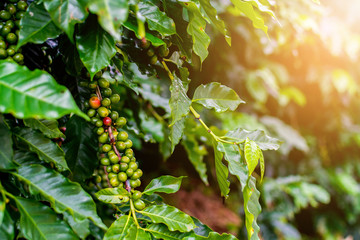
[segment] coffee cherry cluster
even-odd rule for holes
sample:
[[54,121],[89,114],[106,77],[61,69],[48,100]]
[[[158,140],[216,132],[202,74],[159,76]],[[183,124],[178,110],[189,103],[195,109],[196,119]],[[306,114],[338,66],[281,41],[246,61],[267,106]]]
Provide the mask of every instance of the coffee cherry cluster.
[[149,60],[150,64],[154,64],[153,65],[157,63],[158,59],[166,57],[169,55],[170,51],[168,47],[172,46],[170,41],[167,42],[167,44],[159,46],[159,47],[152,46],[150,42],[148,41],[143,41],[145,42],[141,42],[141,46],[145,51],[146,49],[146,53],[149,58]]
[[[89,83],[81,83],[82,86],[87,86],[93,93],[85,104],[87,108],[87,114],[90,118],[92,124],[96,126],[96,132],[98,136],[99,146],[99,151],[98,158],[100,162],[100,167],[94,173],[95,182],[105,188],[109,187],[124,188],[129,192],[136,209],[141,210],[145,207],[145,203],[141,199],[141,192],[133,190],[141,185],[140,177],[144,174],[139,167],[132,148],[133,144],[129,137],[127,132],[122,129],[127,123],[126,118],[119,116],[118,112],[111,109],[112,105],[120,102],[120,96],[112,92],[109,81],[101,77],[101,72],[95,76],[96,80]],[[130,201],[129,197],[125,196],[121,200],[124,203]]]
[[1,21],[0,24],[0,59],[6,59],[13,60],[20,64],[23,64],[24,57],[21,52],[22,49],[16,50],[16,45],[18,40],[19,34],[20,20],[24,15],[28,5],[26,1],[20,0],[22,1],[16,0],[8,0],[1,5],[0,16]]

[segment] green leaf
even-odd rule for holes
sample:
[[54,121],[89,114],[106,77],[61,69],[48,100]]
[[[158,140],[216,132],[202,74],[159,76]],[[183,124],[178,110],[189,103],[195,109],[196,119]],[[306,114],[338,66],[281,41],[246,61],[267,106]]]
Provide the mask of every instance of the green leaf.
[[170,128],[170,136],[169,136],[171,143],[171,152],[173,152],[175,148],[175,147],[180,141],[183,135],[185,126],[185,118],[182,118],[174,123]]
[[62,31],[53,23],[51,18],[49,14],[46,10],[43,3],[38,4],[33,2],[29,7],[21,21],[20,25],[21,25],[20,29],[19,38],[17,46],[18,48],[25,44],[29,42],[34,43],[43,43],[48,39],[57,37]]
[[13,158],[12,135],[8,125],[6,124],[4,116],[0,113],[0,140],[2,143],[0,146],[0,169],[13,169],[17,166],[13,163],[12,158]]
[[190,110],[191,102],[187,95],[187,87],[184,86],[184,82],[174,74],[174,78],[170,87],[171,96],[170,99],[169,103],[171,110],[171,122],[170,126],[174,125],[174,124],[188,114]]
[[199,240],[203,239],[212,240],[237,240],[237,238],[230,234],[228,234],[224,233],[220,235],[219,233],[215,232],[211,232],[208,237],[198,236],[199,235],[193,236],[192,236],[184,238],[184,240]]
[[1,182],[0,184],[0,225],[2,224],[4,219],[4,215],[6,214],[6,198],[5,194],[1,185]]
[[207,153],[206,148],[199,145],[197,140],[196,139],[195,134],[187,133],[186,133],[183,138],[182,143],[186,151],[190,161],[195,168],[199,175],[202,181],[207,185],[209,185],[206,172],[207,168],[205,163],[204,162],[204,157]]
[[143,229],[139,227],[135,224],[133,224],[130,228],[128,232],[128,235],[123,239],[126,240],[150,240],[152,239],[149,233],[147,232]]
[[0,239],[8,240],[12,240],[15,239],[15,231],[14,222],[11,217],[7,210],[4,213],[4,217],[2,222],[0,225]]
[[254,27],[262,30],[267,34],[268,27],[265,24],[264,20],[261,15],[257,12],[255,10],[253,5],[252,5],[251,1],[235,0],[231,0],[231,1],[239,11],[240,11],[248,18],[252,21]]
[[153,222],[158,223],[163,223],[168,226],[169,230],[172,231],[188,232],[195,228],[196,228],[196,226],[190,216],[182,212],[178,209],[174,207],[166,205],[152,205],[142,210],[144,211],[140,211],[140,213],[150,218]]
[[206,26],[206,22],[202,15],[200,10],[194,2],[185,1],[181,1],[182,6],[186,8],[188,11],[189,19],[189,23],[187,29],[188,35],[189,33],[192,37],[193,43],[193,49],[196,54],[200,57],[201,62],[203,62],[208,55],[208,50],[207,50],[210,43],[210,37],[206,34],[205,30]]
[[123,215],[115,221],[112,224],[109,228],[107,232],[106,232],[103,240],[114,240],[125,239],[131,226],[134,225],[134,220],[130,216]]
[[156,238],[158,239],[171,240],[181,240],[190,235],[194,235],[194,233],[190,232],[191,233],[187,232],[186,233],[175,231],[170,231],[166,225],[162,224],[156,224],[152,223],[145,229],[149,232]]
[[[163,45],[165,45],[165,42],[159,38],[158,38],[150,33],[146,32],[145,35],[145,39],[150,42],[151,42],[152,45],[156,47]],[[138,32],[138,27],[134,24],[128,20],[122,25],[126,28],[134,32],[137,38],[140,39],[141,39],[141,37]]]
[[73,37],[75,26],[78,23],[84,22],[88,15],[86,8],[80,3],[76,0],[68,0],[58,1],[46,0],[44,3],[46,9],[50,15],[52,20],[58,28],[62,29],[68,36],[71,41],[73,41]]
[[89,10],[93,13],[98,15],[100,25],[109,33],[117,40],[120,40],[120,26],[127,20],[129,12],[128,0],[121,0],[117,1],[107,0],[92,0],[89,4]]
[[31,119],[24,119],[24,122],[25,126],[35,129],[40,130],[46,137],[51,138],[65,138],[65,135],[59,130],[58,125],[58,121],[56,120],[41,120],[35,119],[29,118]]
[[180,188],[182,180],[185,177],[176,177],[165,175],[154,179],[148,184],[143,192],[143,194],[151,195],[152,194],[156,192],[168,193],[173,193],[177,192]]
[[228,176],[229,172],[228,168],[224,165],[222,161],[223,157],[223,153],[217,150],[217,144],[215,140],[214,139],[212,143],[213,145],[215,160],[215,168],[217,180],[220,188],[221,194],[223,197],[227,198],[230,190],[229,185],[230,187],[230,183],[228,180]]
[[85,239],[90,233],[90,224],[89,226],[90,221],[87,219],[85,219],[81,221],[75,221],[75,220],[72,215],[66,212],[63,213],[64,217],[64,218],[69,225],[76,234],[78,236],[82,239]]
[[260,153],[261,151],[257,144],[254,141],[250,140],[247,138],[245,142],[244,149],[244,151],[245,159],[248,167],[249,173],[248,173],[250,176],[255,169],[259,161],[260,157]]
[[22,166],[18,168],[18,173],[12,173],[25,182],[30,186],[38,191],[51,205],[57,213],[62,213],[66,211],[72,215],[76,221],[81,221],[87,218],[93,221],[98,226],[104,229],[108,229],[102,222],[96,212],[96,206],[90,195],[84,191],[78,183],[74,183],[55,171],[47,168],[43,166],[34,164],[29,166]]
[[265,163],[263,154],[260,148],[258,148],[258,150],[260,154],[260,164],[261,176],[260,183],[262,182],[265,171]]
[[39,132],[33,130],[29,128],[23,128],[14,134],[22,141],[29,146],[30,151],[35,152],[41,160],[50,163],[54,163],[56,168],[60,171],[70,170],[69,169],[65,160],[65,154],[61,148],[57,144],[53,142],[49,139],[45,137]]
[[123,199],[125,196],[129,196],[129,193],[123,188],[105,188],[103,189],[102,189],[96,193],[95,194],[96,197],[101,201],[107,203],[111,203],[116,204],[123,203]]
[[248,138],[253,141],[263,150],[275,150],[279,149],[280,145],[283,142],[279,140],[278,139],[267,136],[264,131],[260,130],[253,131],[249,131],[239,128],[233,131],[229,131],[226,135],[228,137],[236,138],[240,140],[245,141],[247,137]]
[[202,84],[196,88],[192,101],[200,104],[209,109],[215,109],[216,112],[224,112],[228,110],[234,111],[240,103],[246,103],[240,99],[236,92],[232,89],[226,86],[216,82],[214,82],[204,85]]
[[61,239],[78,239],[78,238],[67,224],[63,221],[58,218],[56,213],[52,211],[49,207],[33,200],[18,197],[14,199],[21,215],[20,220],[20,229],[25,238],[30,239],[44,240]]
[[231,39],[230,34],[225,26],[224,22],[220,19],[215,8],[211,5],[210,0],[199,0],[201,6],[204,10],[206,14],[209,18],[211,22],[217,29],[219,31],[225,36],[225,39],[229,45],[230,47],[231,45]]
[[148,24],[149,29],[152,30],[157,31],[163,35],[163,36],[167,36],[171,35],[176,34],[175,24],[173,20],[167,16],[164,12],[160,11],[157,6],[150,1],[149,0],[145,0],[138,3],[139,11],[141,15],[145,17]]
[[91,16],[86,20],[85,24],[83,24],[79,27],[79,31],[76,36],[76,44],[79,54],[80,58],[89,72],[92,80],[94,75],[109,64],[111,59],[116,53],[115,44],[114,40],[110,34],[103,30],[99,24],[98,24],[95,16]]
[[59,118],[67,114],[74,113],[86,119],[89,119],[87,115],[82,112],[77,106],[71,94],[67,88],[58,84],[51,75],[43,71],[37,70],[31,71],[25,67],[12,62],[2,61],[0,64],[0,112],[9,113],[13,114],[16,118],[37,118],[50,119]]
[[76,116],[72,116],[66,124],[66,140],[63,145],[63,148],[68,165],[71,170],[72,174],[74,180],[79,181],[83,181],[91,176],[98,165],[98,160],[96,155],[98,147],[98,143],[97,139],[94,135],[92,126],[84,120]]

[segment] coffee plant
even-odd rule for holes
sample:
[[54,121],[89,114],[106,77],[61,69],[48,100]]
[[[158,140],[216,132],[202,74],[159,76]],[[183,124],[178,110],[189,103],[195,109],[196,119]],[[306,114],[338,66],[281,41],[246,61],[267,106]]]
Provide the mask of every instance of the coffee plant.
[[[209,125],[208,112],[214,112],[220,116],[245,103],[234,90],[217,82],[196,85],[193,92],[190,77],[193,71],[201,73],[202,64],[209,55],[210,34],[222,34],[227,44],[231,46],[231,37],[224,21],[220,18],[214,5],[208,0],[191,1],[185,0],[146,0],[142,1],[112,0],[46,0],[30,1],[6,0],[1,3],[0,74],[0,128],[2,143],[0,147],[0,224],[0,239],[166,239],[236,239],[234,235],[217,233],[195,218],[164,202],[160,194],[178,192],[184,176],[161,175],[152,179],[141,168],[144,163],[153,161],[142,153],[143,142],[151,143],[166,161],[180,142],[201,180],[208,186],[207,166],[203,159],[208,151],[212,151],[214,169],[221,196],[227,200],[230,189],[229,175],[234,175],[240,181],[248,239],[259,239],[258,217],[261,211],[257,183],[262,181],[265,170],[264,150],[278,150],[280,141],[267,135],[261,130],[250,131],[238,127],[228,131]],[[266,19],[275,17],[267,1],[246,0],[231,0],[231,7],[242,14],[267,36]],[[149,179],[147,186],[142,186],[141,178]]]

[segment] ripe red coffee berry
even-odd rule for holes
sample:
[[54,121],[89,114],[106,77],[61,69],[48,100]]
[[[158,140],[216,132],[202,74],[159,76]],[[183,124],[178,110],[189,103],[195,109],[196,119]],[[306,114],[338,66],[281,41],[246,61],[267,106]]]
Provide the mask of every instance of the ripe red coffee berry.
[[89,101],[89,106],[90,104],[91,108],[96,109],[100,107],[101,106],[101,102],[100,102],[99,98],[94,96],[95,97],[91,97]]
[[111,126],[112,120],[110,117],[106,117],[104,118],[103,119],[103,124],[106,126]]

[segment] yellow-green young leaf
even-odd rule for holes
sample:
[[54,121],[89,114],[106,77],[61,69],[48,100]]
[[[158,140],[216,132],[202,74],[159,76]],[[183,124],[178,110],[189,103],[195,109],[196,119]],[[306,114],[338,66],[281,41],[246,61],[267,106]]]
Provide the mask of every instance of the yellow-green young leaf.
[[106,189],[102,189],[96,193],[95,194],[95,195],[99,200],[103,202],[108,203],[118,204],[123,202],[123,198],[126,196],[129,196],[129,193],[123,188],[104,188]]
[[13,158],[12,135],[10,130],[7,124],[6,124],[4,116],[0,113],[0,139],[2,143],[0,146],[0,169],[13,169],[17,166],[13,163],[12,158]]
[[65,135],[59,130],[58,125],[58,121],[56,120],[44,120],[46,119],[40,120],[31,118],[29,119],[24,119],[24,125],[34,129],[40,130],[46,137],[51,138],[65,138]]
[[103,240],[115,240],[126,239],[126,238],[128,235],[130,229],[134,224],[135,226],[133,218],[129,215],[128,216],[124,215],[123,215],[112,223],[107,232],[106,232],[104,237]]
[[117,40],[120,40],[120,27],[127,19],[129,11],[128,0],[115,0],[117,1],[109,0],[92,0],[89,4],[89,10],[93,13],[98,15],[100,25]]
[[95,225],[96,225],[103,229],[107,229],[96,212],[96,206],[90,195],[81,188],[80,184],[72,182],[57,172],[51,169],[49,169],[41,165],[34,164],[26,166],[23,165],[18,168],[18,173],[11,173],[14,175],[38,192],[48,201],[57,213],[62,213],[66,211],[72,215],[76,221],[81,221],[87,218],[93,221]]
[[207,50],[210,43],[210,37],[206,34],[205,30],[206,26],[206,22],[202,15],[200,10],[194,2],[186,1],[179,1],[183,7],[184,7],[188,10],[189,22],[187,29],[188,34],[192,36],[193,44],[193,50],[195,54],[199,56],[202,63],[205,60],[208,55],[208,50]]
[[260,156],[260,166],[261,174],[261,178],[260,182],[262,182],[265,170],[265,163],[263,154],[261,149],[260,148],[259,146],[258,149]]
[[20,229],[22,233],[26,239],[49,240],[56,239],[73,240],[78,238],[72,230],[63,220],[59,219],[56,213],[52,211],[52,209],[45,205],[33,200],[18,197],[14,199],[19,210],[20,214]]
[[247,1],[239,0],[231,0],[231,1],[239,11],[240,11],[248,18],[252,21],[254,27],[262,30],[267,34],[268,27],[266,26],[263,18],[254,8],[254,7],[251,2]]
[[69,90],[55,81],[51,75],[43,71],[38,70],[30,71],[27,67],[19,65],[13,62],[1,61],[0,64],[0,112],[6,113],[10,113],[18,118],[35,118],[52,119],[59,118],[67,114],[74,113],[88,120],[88,116],[81,111],[77,106]]
[[21,20],[20,25],[19,39],[18,41],[17,48],[22,46],[29,42],[34,43],[43,43],[48,39],[57,37],[62,31],[53,23],[51,18],[49,14],[46,10],[43,3],[38,4],[34,1],[29,7],[24,16]]
[[170,87],[171,96],[170,99],[169,103],[171,110],[171,125],[175,124],[175,122],[179,121],[189,113],[191,104],[191,101],[187,95],[187,91],[188,89],[186,85],[184,87],[184,82],[174,74],[174,78]]
[[228,87],[217,82],[213,82],[205,85],[202,84],[196,88],[192,101],[193,102],[198,103],[209,109],[213,109],[217,112],[224,112],[228,110],[234,111],[240,103],[246,103],[240,99],[236,92],[232,89]]
[[256,188],[256,179],[252,176],[250,176],[247,181],[247,183],[243,189],[244,204],[245,218],[245,223],[248,235],[248,239],[251,240],[259,240],[261,239],[257,236],[260,230],[260,228],[257,223],[257,218],[261,211],[261,206],[259,202],[260,193]]
[[168,193],[173,193],[177,192],[180,188],[182,180],[185,177],[176,177],[165,175],[158,178],[153,179],[146,187],[142,194],[145,194],[150,195],[156,192]]
[[219,31],[224,35],[225,39],[229,45],[230,47],[231,45],[231,39],[230,34],[227,29],[224,23],[217,14],[217,12],[215,8],[211,5],[210,0],[199,0],[201,6],[204,10],[206,14],[209,18],[211,22],[217,29]]
[[69,39],[73,42],[73,35],[75,26],[77,23],[81,23],[85,20],[88,15],[85,5],[84,7],[79,1],[75,0],[68,0],[58,1],[46,0],[44,3],[46,9],[49,13],[53,22],[68,35]]
[[162,223],[168,226],[169,230],[172,231],[188,232],[195,228],[196,228],[196,226],[190,216],[182,212],[178,209],[174,207],[166,205],[152,205],[142,210],[144,211],[140,211],[140,213],[148,217],[155,223]]
[[145,229],[149,232],[156,238],[158,239],[171,240],[179,240],[186,239],[186,237],[196,235],[192,232],[187,232],[185,233],[177,231],[170,231],[166,225],[162,224],[156,224],[152,223]]
[[128,231],[128,235],[122,240],[150,240],[152,239],[150,234],[143,229],[139,227],[135,224],[134,224],[132,225],[131,225],[129,230]]
[[245,159],[248,167],[249,173],[248,173],[250,176],[255,169],[259,161],[260,156],[260,152],[258,151],[259,147],[258,146],[254,141],[250,140],[247,138],[245,142],[244,151]]
[[[161,40],[162,39],[156,37],[150,33],[146,32],[145,35],[145,39],[150,42],[151,42],[152,45],[156,47],[163,45],[165,45],[165,42]],[[138,26],[137,26],[132,22],[128,20],[122,25],[126,28],[134,32],[137,37],[137,38],[141,39],[141,37],[139,34]]]
[[157,31],[163,35],[163,36],[167,36],[172,35],[176,33],[175,25],[174,21],[170,18],[163,12],[159,10],[157,6],[150,1],[148,0],[141,0],[143,1],[139,1],[138,5],[140,14],[145,17],[148,24],[149,29],[156,31]]
[[223,157],[223,153],[218,150],[217,147],[217,143],[214,139],[212,143],[213,145],[214,152],[215,158],[215,168],[217,180],[221,191],[221,195],[226,198],[228,197],[228,194],[230,190],[229,185],[230,187],[230,183],[228,180],[228,176],[229,172],[228,168],[224,165],[222,161]]
[[86,68],[89,72],[92,80],[94,75],[109,64],[111,59],[116,53],[115,42],[112,36],[101,28],[101,26],[99,25],[95,16],[90,16],[85,23],[79,26],[79,31],[76,36],[76,44],[79,54],[81,60]]
[[39,132],[33,130],[29,128],[23,128],[15,133],[16,137],[29,146],[30,151],[36,153],[40,159],[46,162],[55,164],[55,167],[60,171],[69,170],[67,163],[65,159],[65,154],[61,148],[55,143],[49,139]]

